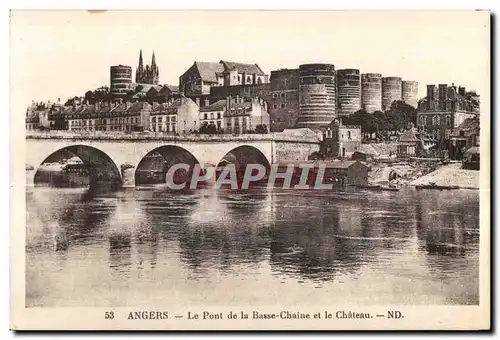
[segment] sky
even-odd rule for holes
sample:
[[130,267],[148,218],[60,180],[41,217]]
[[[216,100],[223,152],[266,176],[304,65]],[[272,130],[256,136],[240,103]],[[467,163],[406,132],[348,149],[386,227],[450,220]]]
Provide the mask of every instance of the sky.
[[87,90],[109,84],[109,66],[120,64],[133,66],[134,79],[140,48],[146,63],[150,63],[153,50],[160,70],[160,84],[178,85],[178,78],[196,61],[217,61],[224,60],[258,64],[266,73],[281,68],[295,68],[304,63],[318,62],[335,64],[335,68],[358,68],[362,73],[373,72],[419,81],[419,97],[425,96],[425,84],[453,83],[484,94],[489,88],[489,13],[476,11],[222,11],[61,11],[11,11],[11,104],[25,108],[31,101],[58,100],[64,101],[75,95],[83,96]]

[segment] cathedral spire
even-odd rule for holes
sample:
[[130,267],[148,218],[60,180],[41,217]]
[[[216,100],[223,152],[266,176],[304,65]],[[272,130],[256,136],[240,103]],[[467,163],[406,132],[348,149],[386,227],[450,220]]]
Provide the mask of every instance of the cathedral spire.
[[138,70],[142,72],[144,68],[143,65],[142,49],[140,50],[139,61]]
[[151,69],[154,71],[152,72],[157,72],[157,67],[155,59],[155,54],[153,50],[152,58]]

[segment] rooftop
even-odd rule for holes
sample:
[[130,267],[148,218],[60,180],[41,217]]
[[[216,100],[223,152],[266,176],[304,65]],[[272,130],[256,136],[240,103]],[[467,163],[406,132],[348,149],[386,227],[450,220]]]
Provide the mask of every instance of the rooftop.
[[401,142],[420,142],[420,140],[417,136],[416,131],[413,129],[409,129],[411,130],[407,130],[407,131],[400,135],[399,140]]
[[207,82],[211,82],[215,83],[218,82],[217,76],[227,71],[235,69],[238,73],[255,74],[260,76],[264,76],[265,74],[260,67],[256,64],[250,64],[235,62],[225,61],[221,60],[219,63],[211,62],[207,62],[195,61],[195,65],[199,73],[202,80]]

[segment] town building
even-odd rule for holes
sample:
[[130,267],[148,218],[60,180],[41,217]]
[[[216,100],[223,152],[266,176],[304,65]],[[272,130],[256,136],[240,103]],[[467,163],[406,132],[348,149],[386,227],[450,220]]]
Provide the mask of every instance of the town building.
[[426,132],[429,136],[437,141],[449,140],[451,131],[459,126],[468,118],[475,118],[479,113],[479,96],[474,92],[466,92],[464,87],[456,87],[453,83],[450,87],[446,84],[441,84],[437,87],[434,85],[427,85],[427,96],[423,99],[419,101],[417,115],[417,124],[419,132]]
[[413,127],[399,136],[398,147],[397,152],[399,157],[415,157],[420,155],[423,150],[423,146],[421,138],[419,138],[419,133]]
[[323,140],[321,146],[321,151],[326,157],[333,158],[350,158],[352,154],[360,149],[362,137],[361,134],[361,127],[359,126],[343,125],[339,120],[335,119],[326,129],[326,130],[323,134]]
[[179,89],[186,97],[193,97],[210,95],[210,87],[224,87],[238,85],[247,85],[268,83],[268,77],[257,64],[249,64],[225,61],[221,60],[219,63],[211,62],[205,62],[195,61],[192,66],[181,75],[179,79]]
[[178,134],[186,134],[193,133],[198,130],[200,126],[199,115],[199,108],[194,101],[186,97],[181,97],[161,104],[157,103],[153,103],[153,108],[149,118],[149,130],[155,132]]
[[62,113],[67,121],[68,131],[86,131],[90,132],[97,131],[130,132],[143,130],[143,128],[149,121],[149,117],[152,107],[148,103],[142,102],[133,103],[129,102],[122,103],[114,102],[97,102],[92,105],[85,102],[80,104],[74,103],[72,106],[64,107]]
[[138,67],[136,71],[136,83],[141,84],[150,84],[157,85],[159,82],[159,68],[156,63],[155,57],[155,53],[153,51],[151,65],[147,65],[144,67],[143,63],[142,50],[140,50],[139,60]]
[[[332,185],[332,189],[346,189],[353,186],[364,186],[368,185],[368,174],[371,168],[358,161],[341,160],[325,161],[307,160],[309,161],[288,161],[277,166],[277,171],[283,173],[287,171],[292,166],[293,170],[290,184],[292,188],[300,183],[303,171],[308,171],[307,175],[306,185],[312,188],[317,184],[320,165],[324,167],[324,172],[322,178],[321,184],[328,184]],[[285,181],[282,179],[277,179],[274,184],[279,187]],[[304,170],[304,164],[309,164],[313,166],[308,170]]]
[[60,114],[62,106],[59,99],[57,103],[51,103],[50,101],[44,102],[36,102],[32,101],[31,105],[27,107],[25,121],[25,126],[26,130],[54,129],[60,129],[64,128],[64,123],[61,124],[60,120],[58,117]]
[[258,126],[265,126],[268,130],[269,128],[270,119],[267,108],[267,103],[263,100],[257,97],[251,98],[251,99],[239,97],[233,98],[229,96],[226,100],[226,108],[224,114],[224,133],[241,134],[252,132],[254,132]]
[[168,101],[173,98],[176,99],[181,97],[177,86],[169,85],[163,85],[141,84],[134,84],[132,92],[128,94],[125,100],[128,101],[145,101],[151,104],[154,102],[160,103],[164,103]]
[[200,126],[208,127],[209,126],[213,126],[215,131],[224,131],[224,114],[226,110],[227,104],[227,100],[223,100],[219,100],[212,104],[205,103],[205,105],[200,108]]
[[480,124],[478,116],[473,118],[468,118],[461,124],[453,130],[450,136],[450,147],[449,154],[451,159],[457,160],[462,159],[465,153],[469,148],[476,147],[480,146]]

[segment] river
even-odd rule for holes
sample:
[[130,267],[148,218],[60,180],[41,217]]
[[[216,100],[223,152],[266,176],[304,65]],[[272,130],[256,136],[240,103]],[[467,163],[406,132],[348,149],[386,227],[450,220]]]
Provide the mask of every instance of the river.
[[405,189],[398,192],[362,192],[347,193],[313,190],[302,191],[255,189],[240,192],[225,190],[202,189],[190,192],[173,192],[160,187],[112,191],[100,190],[36,187],[27,189],[26,261],[26,307],[107,306],[240,305],[267,305],[342,304],[473,305],[479,303],[479,192],[471,190],[443,191],[420,191]]

